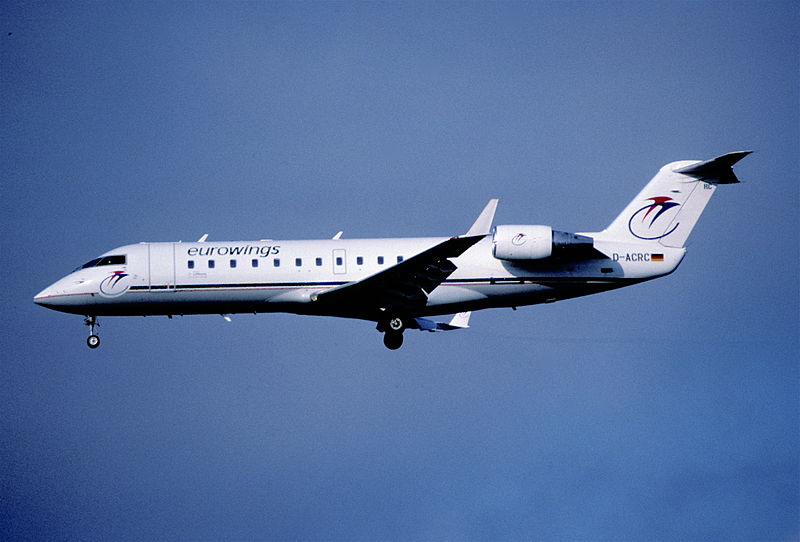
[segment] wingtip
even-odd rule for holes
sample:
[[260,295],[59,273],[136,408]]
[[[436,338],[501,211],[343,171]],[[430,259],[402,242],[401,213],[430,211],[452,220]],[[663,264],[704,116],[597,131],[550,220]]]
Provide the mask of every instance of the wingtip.
[[465,236],[488,235],[490,232],[499,200],[499,198],[491,198],[488,202],[476,220],[466,233]]

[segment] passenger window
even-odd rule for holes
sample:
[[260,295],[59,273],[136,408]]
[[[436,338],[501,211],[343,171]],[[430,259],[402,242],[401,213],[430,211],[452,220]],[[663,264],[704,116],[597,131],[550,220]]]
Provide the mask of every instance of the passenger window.
[[397,263],[399,263],[403,262],[403,256],[397,256]]
[[274,268],[275,267],[280,267],[280,260],[279,258],[275,258],[273,261]]
[[252,259],[251,262],[251,264],[253,268],[257,268],[259,266],[259,262],[258,259]]
[[384,258],[383,256],[379,256],[378,255],[377,260],[378,265],[383,265],[384,263]]
[[208,268],[211,269],[215,268],[215,261],[213,260],[209,260],[208,263]]
[[295,261],[295,265],[298,267],[302,266],[302,259],[300,258],[296,258]]
[[357,265],[363,265],[363,257],[360,256],[356,258],[356,261]]
[[189,269],[194,269],[195,265],[195,263],[193,260],[189,260],[187,263]]
[[230,267],[232,268],[236,268],[237,266],[237,260],[233,259],[231,259],[230,262]]
[[318,258],[320,257],[316,258],[316,266],[322,266],[323,264],[322,258]]

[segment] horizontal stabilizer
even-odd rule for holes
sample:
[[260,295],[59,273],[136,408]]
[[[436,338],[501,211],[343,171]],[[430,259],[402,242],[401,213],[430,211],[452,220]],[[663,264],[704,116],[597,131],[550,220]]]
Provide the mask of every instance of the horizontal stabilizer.
[[730,153],[705,161],[675,170],[675,172],[686,175],[711,184],[734,184],[740,182],[732,170],[732,166],[753,151],[739,151]]

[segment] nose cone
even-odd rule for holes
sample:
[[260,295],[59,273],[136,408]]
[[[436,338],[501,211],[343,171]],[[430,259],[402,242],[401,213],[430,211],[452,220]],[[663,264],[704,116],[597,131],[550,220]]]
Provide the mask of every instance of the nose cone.
[[51,296],[50,287],[44,289],[34,296],[33,299],[34,303],[41,305],[45,305],[47,298]]
[[35,295],[33,298],[34,303],[44,307],[57,309],[60,297],[59,292],[55,287],[57,283],[47,287]]
[[47,308],[63,312],[76,313],[82,313],[81,307],[85,305],[92,297],[93,293],[90,287],[91,281],[82,280],[72,276],[67,276],[37,293],[33,298],[34,303]]

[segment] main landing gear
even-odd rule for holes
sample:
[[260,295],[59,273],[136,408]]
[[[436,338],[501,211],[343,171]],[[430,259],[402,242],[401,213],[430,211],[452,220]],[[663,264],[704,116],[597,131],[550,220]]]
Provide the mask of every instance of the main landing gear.
[[100,326],[96,316],[87,316],[84,320],[84,324],[90,328],[90,334],[87,340],[87,344],[89,348],[94,349],[98,348],[100,344],[100,340],[99,336],[95,332],[95,328]]
[[403,343],[403,332],[407,326],[405,322],[401,317],[395,316],[383,322],[380,322],[377,329],[384,332],[384,344],[388,349],[393,350],[399,349]]

